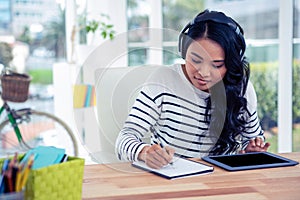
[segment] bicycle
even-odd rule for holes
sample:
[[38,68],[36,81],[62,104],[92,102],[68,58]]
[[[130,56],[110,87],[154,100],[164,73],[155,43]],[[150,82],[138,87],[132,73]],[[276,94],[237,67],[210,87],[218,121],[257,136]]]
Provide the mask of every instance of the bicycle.
[[0,116],[2,116],[5,110],[7,114],[4,119],[0,124],[0,157],[14,154],[16,152],[25,152],[30,149],[39,146],[53,146],[65,149],[67,154],[73,156],[78,156],[78,147],[76,139],[68,125],[61,119],[49,113],[28,108],[24,108],[16,110],[11,108],[8,102],[15,102],[19,103],[24,102],[28,99],[29,86],[31,79],[30,75],[17,73],[10,69],[4,68],[0,76],[1,78],[1,84],[2,90],[0,93],[4,104],[0,108]]

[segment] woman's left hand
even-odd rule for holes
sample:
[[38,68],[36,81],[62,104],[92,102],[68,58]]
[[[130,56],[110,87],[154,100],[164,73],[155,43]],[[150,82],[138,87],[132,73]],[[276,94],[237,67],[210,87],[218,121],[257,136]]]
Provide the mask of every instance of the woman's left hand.
[[250,141],[246,148],[239,153],[254,152],[262,152],[267,151],[267,150],[270,145],[270,143],[265,143],[263,139],[261,137],[257,137],[254,139],[250,140]]

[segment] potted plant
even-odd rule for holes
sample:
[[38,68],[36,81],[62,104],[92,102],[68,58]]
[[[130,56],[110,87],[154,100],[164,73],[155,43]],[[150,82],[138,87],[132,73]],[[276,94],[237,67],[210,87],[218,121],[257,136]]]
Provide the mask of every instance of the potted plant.
[[[76,44],[79,43],[81,46],[85,46],[83,48],[89,48],[89,46],[93,48],[93,47],[98,44],[96,40],[97,36],[103,39],[108,39],[113,40],[116,33],[114,29],[114,25],[113,25],[109,22],[110,18],[109,15],[107,15],[102,13],[99,15],[89,15],[85,14],[78,17],[78,25],[74,25],[72,30],[71,39],[72,48],[71,51],[71,63],[75,63],[77,59],[76,50]],[[86,49],[84,51],[85,53],[90,52],[90,50],[86,51]],[[78,41],[77,43],[77,35],[79,35]]]
[[[85,29],[86,33],[92,33],[94,37],[97,30],[99,30],[101,35],[103,38],[104,39],[108,38],[112,40],[114,38],[115,32],[112,24],[106,23],[103,21],[99,21],[95,19],[91,19],[93,20],[86,20],[86,22]],[[102,14],[101,15],[102,17],[107,19],[108,20],[110,19],[108,15]]]

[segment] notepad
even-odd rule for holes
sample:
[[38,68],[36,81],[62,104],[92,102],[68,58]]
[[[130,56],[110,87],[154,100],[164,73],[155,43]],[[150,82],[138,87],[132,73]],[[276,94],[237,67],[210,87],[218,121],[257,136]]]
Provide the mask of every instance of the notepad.
[[65,156],[65,150],[63,149],[50,146],[39,146],[37,147],[29,150],[24,157],[21,162],[24,160],[26,160],[31,156],[29,155],[34,155],[34,160],[33,164],[32,169],[38,169],[44,167],[46,167],[53,164],[57,164],[61,162]]
[[160,169],[155,169],[151,168],[141,161],[134,161],[132,164],[133,166],[150,172],[168,179],[172,179],[191,176],[209,173],[213,172],[213,167],[202,163],[183,158],[178,157],[174,157],[173,161],[173,165],[168,165]]

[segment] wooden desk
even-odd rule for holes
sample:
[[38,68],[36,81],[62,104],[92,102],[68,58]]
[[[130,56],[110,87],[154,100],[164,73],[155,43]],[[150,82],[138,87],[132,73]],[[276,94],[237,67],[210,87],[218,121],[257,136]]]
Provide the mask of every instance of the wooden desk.
[[[233,172],[228,172],[215,166],[214,173],[209,174],[172,180],[168,180],[147,172],[134,168],[128,163],[116,163],[107,165],[102,164],[85,166],[82,199],[103,199],[107,200],[114,199],[120,199],[124,200],[131,199],[135,200],[146,199],[209,199],[213,200],[218,199],[274,199],[295,200],[300,198],[300,165],[289,167],[274,168]],[[281,154],[283,156],[300,162],[300,152],[295,153]]]

